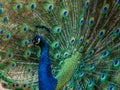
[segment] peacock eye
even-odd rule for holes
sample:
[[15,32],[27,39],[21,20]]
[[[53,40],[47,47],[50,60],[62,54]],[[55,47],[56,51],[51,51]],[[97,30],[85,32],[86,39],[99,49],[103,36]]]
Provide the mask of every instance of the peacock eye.
[[36,45],[40,43],[40,38],[37,38],[32,41],[34,45],[35,44]]

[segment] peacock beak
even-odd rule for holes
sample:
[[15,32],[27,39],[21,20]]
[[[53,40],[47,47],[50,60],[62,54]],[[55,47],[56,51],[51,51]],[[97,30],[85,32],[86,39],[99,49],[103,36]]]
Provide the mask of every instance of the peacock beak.
[[32,47],[34,44],[32,42],[28,44],[28,47]]

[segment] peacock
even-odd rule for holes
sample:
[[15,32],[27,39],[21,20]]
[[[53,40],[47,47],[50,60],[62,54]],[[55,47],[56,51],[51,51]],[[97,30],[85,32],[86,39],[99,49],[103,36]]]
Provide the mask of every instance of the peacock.
[[120,0],[0,0],[0,82],[4,88],[12,90],[120,90]]

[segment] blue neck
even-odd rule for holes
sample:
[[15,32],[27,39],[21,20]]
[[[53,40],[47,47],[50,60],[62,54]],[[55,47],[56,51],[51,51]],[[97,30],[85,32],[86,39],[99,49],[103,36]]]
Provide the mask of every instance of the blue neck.
[[44,46],[41,46],[41,50],[40,57],[41,55],[40,59],[40,63],[43,64],[50,64],[49,55],[49,50],[47,42],[46,44],[45,42]]
[[51,66],[49,56],[49,49],[48,45],[46,41],[44,41],[40,47],[41,47],[40,59],[38,72],[39,86],[39,90],[55,90],[57,82],[57,81],[52,75],[51,70]]

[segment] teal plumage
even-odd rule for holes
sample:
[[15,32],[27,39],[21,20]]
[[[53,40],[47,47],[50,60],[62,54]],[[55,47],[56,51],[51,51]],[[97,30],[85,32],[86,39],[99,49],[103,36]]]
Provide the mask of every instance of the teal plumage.
[[[39,48],[35,46],[33,47],[27,47],[28,45],[36,34],[39,34],[45,39],[49,46],[49,56],[51,64],[52,72],[53,76],[59,81],[56,88],[57,90],[61,89],[70,90],[119,90],[120,86],[120,77],[119,79],[120,71],[120,27],[120,0],[102,0],[104,1],[98,0],[10,0],[4,1],[6,0],[0,0],[0,81],[5,88],[19,89],[23,88],[23,90],[31,90],[38,89],[38,71],[37,73],[39,62],[39,58],[41,57]],[[46,27],[40,27],[44,25]]]

